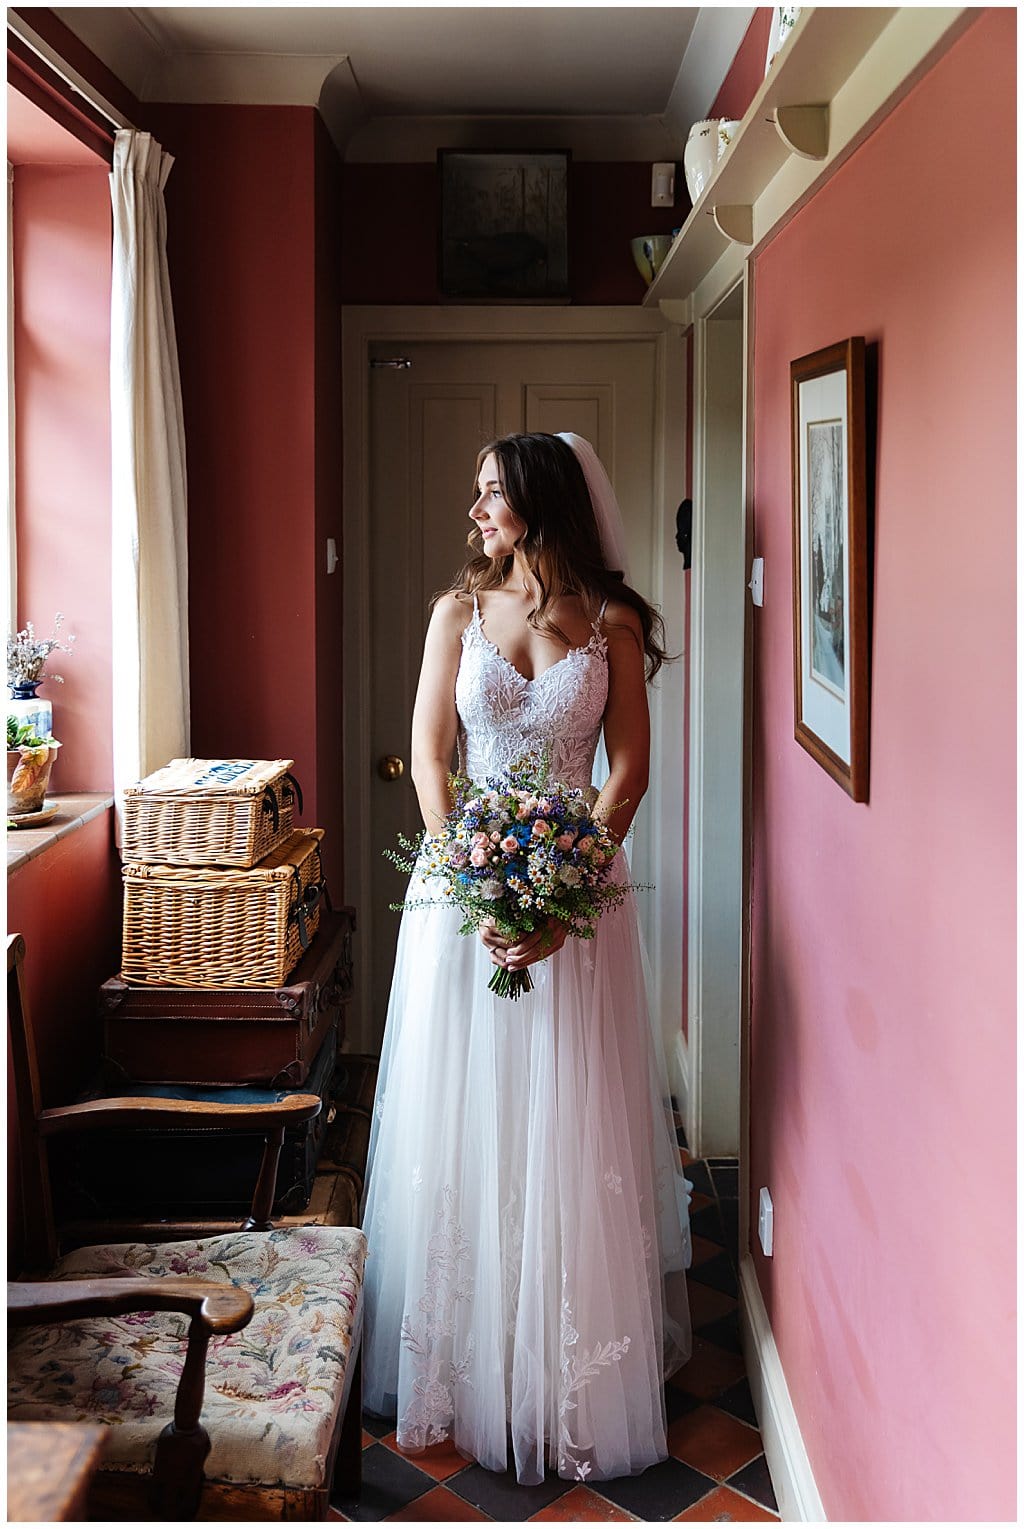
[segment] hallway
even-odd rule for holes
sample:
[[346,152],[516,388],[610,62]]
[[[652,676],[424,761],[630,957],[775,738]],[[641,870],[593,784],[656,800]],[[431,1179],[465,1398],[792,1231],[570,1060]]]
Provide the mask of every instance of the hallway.
[[504,1522],[721,1521],[748,1522],[778,1520],[777,1507],[763,1452],[741,1350],[737,1293],[738,1165],[735,1158],[692,1159],[687,1150],[685,1132],[676,1116],[683,1165],[694,1186],[691,1208],[693,1262],[687,1281],[694,1336],[693,1357],[665,1389],[670,1458],[633,1479],[574,1485],[551,1474],[541,1486],[518,1486],[512,1471],[501,1478],[472,1464],[444,1445],[415,1460],[397,1452],[392,1422],[364,1416],[363,1487],[359,1503],[336,1499],[331,1516],[342,1520],[442,1522],[479,1520]]
[[[175,558],[150,534],[146,553],[184,580],[191,659],[171,686],[188,726],[175,754],[291,760],[304,789],[303,823],[326,834],[325,876],[334,902],[356,904],[355,982],[387,988],[392,954],[374,931],[370,872],[390,834],[363,810],[377,792],[413,808],[407,715],[428,603],[456,556],[440,534],[423,537],[425,482],[460,549],[472,453],[509,417],[599,438],[641,536],[640,566],[679,660],[662,675],[656,758],[668,811],[651,799],[654,969],[683,1163],[693,1182],[692,1359],[667,1387],[670,1459],[633,1478],[521,1487],[455,1455],[400,1457],[391,1424],[363,1420],[363,1495],[331,1507],[350,1521],[1012,1521],[1016,1472],[1016,660],[1016,10],[1011,7],[472,7],[202,7],[22,9],[8,13],[15,581],[22,621],[62,610],[79,643],[62,690],[55,792],[89,794],[90,817],[9,879],[9,926],[28,937],[32,1011],[44,1016],[43,1104],[75,1098],[101,1059],[94,994],[118,967],[124,883],[113,828],[114,609],[136,608],[112,579],[110,165],[119,132],[166,154],[166,249],[187,453],[187,533]],[[500,272],[462,296],[443,257],[445,156],[522,157],[564,155],[565,288],[512,293]],[[813,517],[831,527],[838,504],[800,478],[819,427],[846,452],[843,593],[848,694],[812,664]],[[355,1224],[353,1189],[320,1174],[308,1222]],[[353,1052],[377,1051],[380,1002],[356,991],[346,1041]],[[844,420],[801,411],[822,356],[858,357],[826,373]],[[708,180],[684,185],[690,137],[725,124]],[[650,349],[642,394],[596,350]],[[489,356],[529,342],[541,359],[508,375]],[[663,240],[663,262],[648,286],[632,244]],[[548,363],[556,342],[581,348],[573,375]],[[391,689],[371,673],[370,654],[407,673]],[[950,1209],[970,1204],[970,1233],[951,1244]],[[16,1262],[26,1206],[10,1199],[10,1245]],[[371,693],[396,703],[376,737]],[[800,12],[776,56],[783,8]],[[12,1162],[20,1151],[17,1112],[8,1112]],[[448,245],[466,244],[448,208]]]

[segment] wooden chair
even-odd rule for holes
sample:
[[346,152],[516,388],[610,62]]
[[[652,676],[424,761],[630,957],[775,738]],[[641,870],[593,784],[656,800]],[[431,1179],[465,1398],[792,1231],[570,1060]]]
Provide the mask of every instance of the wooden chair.
[[[47,1277],[8,1285],[8,1415],[11,1420],[106,1422],[111,1430],[103,1467],[94,1479],[88,1506],[93,1518],[234,1519],[325,1518],[336,1466],[348,1492],[358,1491],[361,1437],[358,1352],[365,1239],[358,1229],[320,1226],[275,1231],[269,1218],[285,1127],[313,1118],[322,1103],[316,1095],[295,1095],[278,1104],[228,1106],[161,1099],[120,1098],[43,1110],[35,1046],[22,985],[23,940],[17,934],[8,940],[8,1003],[20,1136],[28,1272],[48,1271]],[[52,1208],[46,1143],[59,1134],[116,1127],[147,1128],[199,1125],[212,1130],[265,1129],[266,1144],[250,1215],[240,1230],[230,1235],[168,1243],[138,1242],[80,1247],[60,1258]]]

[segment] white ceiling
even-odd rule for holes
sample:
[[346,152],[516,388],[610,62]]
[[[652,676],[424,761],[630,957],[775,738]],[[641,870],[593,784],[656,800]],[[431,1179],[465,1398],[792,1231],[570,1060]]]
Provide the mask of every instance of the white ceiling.
[[[361,142],[378,119],[386,119],[394,143],[394,118],[447,119],[525,118],[593,123],[607,140],[611,118],[622,123],[630,149],[619,157],[634,157],[639,124],[649,123],[650,148],[681,146],[689,122],[706,113],[753,13],[753,7],[399,6],[364,7],[58,7],[54,13],[114,71],[140,100],[221,101],[317,104],[342,148],[361,124]],[[31,25],[31,9],[20,16]]]

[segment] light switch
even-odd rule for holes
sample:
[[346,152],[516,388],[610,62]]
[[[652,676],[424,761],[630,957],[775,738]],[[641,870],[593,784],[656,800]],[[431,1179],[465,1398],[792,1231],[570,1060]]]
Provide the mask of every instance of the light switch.
[[755,557],[752,562],[751,576],[748,586],[751,592],[753,604],[759,607],[763,606],[764,574],[764,560],[760,557]]
[[651,203],[652,207],[672,207],[675,202],[675,164],[671,162],[661,162],[652,164],[652,180]]
[[771,1197],[767,1187],[761,1187],[759,1195],[758,1235],[762,1250],[766,1256],[772,1256],[773,1248],[773,1207]]

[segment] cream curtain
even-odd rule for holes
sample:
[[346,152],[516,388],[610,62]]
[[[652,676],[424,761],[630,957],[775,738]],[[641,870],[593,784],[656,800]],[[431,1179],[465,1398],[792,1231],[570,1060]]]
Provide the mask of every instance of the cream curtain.
[[114,786],[119,805],[123,788],[173,757],[189,753],[189,702],[185,445],[180,380],[166,254],[166,212],[163,191],[173,160],[148,133],[126,130],[117,132],[112,173],[113,251],[111,340]]

